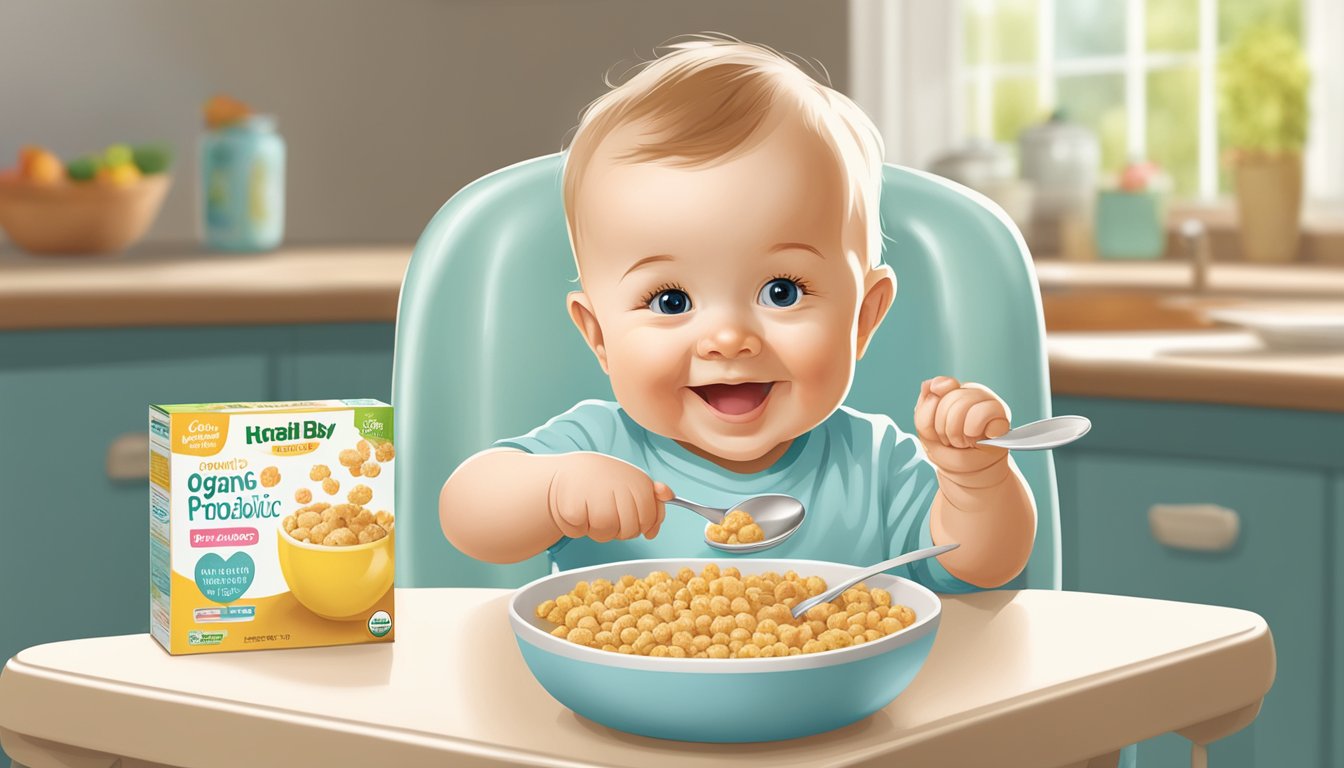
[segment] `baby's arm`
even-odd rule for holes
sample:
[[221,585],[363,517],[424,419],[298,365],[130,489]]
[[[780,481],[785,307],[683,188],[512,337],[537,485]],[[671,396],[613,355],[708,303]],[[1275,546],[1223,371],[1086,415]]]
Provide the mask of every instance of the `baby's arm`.
[[955,378],[943,377],[924,382],[915,415],[918,436],[939,476],[939,488],[930,508],[930,532],[934,543],[959,542],[960,548],[937,558],[949,573],[963,581],[985,588],[999,587],[1020,573],[1029,559],[1035,536],[1036,514],[1032,495],[1006,449],[977,445],[977,440],[1006,433],[1010,426],[1007,408],[995,394],[977,384],[960,385]]
[[652,481],[644,472],[631,464],[597,453],[582,452],[536,455],[513,449],[495,448],[473,455],[452,474],[441,489],[439,509],[442,528],[449,541],[463,553],[480,560],[501,563],[516,562],[541,553],[562,537],[589,536],[598,542],[633,538],[641,534],[653,539],[663,520],[663,503],[674,495],[665,485]]

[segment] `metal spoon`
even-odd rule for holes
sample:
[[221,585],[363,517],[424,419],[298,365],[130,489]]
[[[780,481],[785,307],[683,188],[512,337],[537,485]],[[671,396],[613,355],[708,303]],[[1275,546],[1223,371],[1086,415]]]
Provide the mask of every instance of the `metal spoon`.
[[1091,427],[1091,421],[1084,417],[1073,415],[1065,415],[1045,419],[1019,426],[998,437],[978,441],[979,445],[995,446],[1015,450],[1043,450],[1059,447],[1073,442],[1087,434]]
[[749,498],[727,509],[723,509],[702,505],[679,498],[674,498],[668,502],[695,512],[714,524],[721,524],[729,510],[741,510],[749,514],[762,529],[765,537],[762,541],[746,544],[723,544],[709,540],[706,527],[706,544],[722,551],[741,554],[759,551],[777,546],[791,536],[801,525],[805,516],[805,509],[800,501],[790,496],[779,494],[765,494]]
[[957,542],[914,551],[880,563],[841,583],[820,594],[795,605],[790,612],[795,619],[799,618],[811,608],[822,603],[832,600],[854,585],[893,568],[945,553],[960,547]]

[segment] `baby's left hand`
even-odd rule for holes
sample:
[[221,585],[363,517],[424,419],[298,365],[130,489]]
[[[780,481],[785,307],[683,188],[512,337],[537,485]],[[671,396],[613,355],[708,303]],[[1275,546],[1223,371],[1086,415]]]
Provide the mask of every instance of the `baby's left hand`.
[[972,383],[963,385],[952,377],[938,377],[923,382],[915,411],[915,423],[918,436],[931,462],[941,470],[956,473],[977,472],[1007,458],[1008,449],[978,445],[978,440],[1000,436],[1010,430],[1011,415],[1005,403],[987,387]]

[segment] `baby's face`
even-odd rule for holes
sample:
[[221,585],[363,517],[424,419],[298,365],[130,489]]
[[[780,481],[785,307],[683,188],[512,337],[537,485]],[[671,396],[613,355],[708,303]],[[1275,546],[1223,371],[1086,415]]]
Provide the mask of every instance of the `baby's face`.
[[843,204],[840,172],[817,138],[787,123],[746,153],[707,167],[679,167],[658,163],[631,164],[612,157],[612,147],[621,147],[621,133],[609,137],[592,161],[574,203],[583,292],[570,295],[570,312],[609,375],[617,401],[643,427],[731,462],[753,462],[820,423],[843,401],[851,383],[855,359],[888,306],[894,288],[888,268],[869,269],[864,255],[842,249]]

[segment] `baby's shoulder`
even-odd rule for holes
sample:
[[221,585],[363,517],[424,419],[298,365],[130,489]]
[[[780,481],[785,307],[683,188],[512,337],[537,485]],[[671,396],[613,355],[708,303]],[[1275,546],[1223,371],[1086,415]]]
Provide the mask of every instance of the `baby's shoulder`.
[[847,437],[851,439],[880,441],[885,440],[899,440],[905,434],[889,415],[878,413],[867,413],[842,404],[819,428],[825,430],[833,437]]

